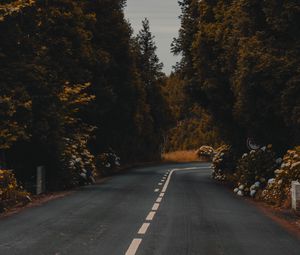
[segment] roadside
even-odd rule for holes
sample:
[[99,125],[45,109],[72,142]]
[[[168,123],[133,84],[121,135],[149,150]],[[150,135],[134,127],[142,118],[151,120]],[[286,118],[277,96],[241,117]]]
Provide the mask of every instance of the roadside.
[[177,162],[181,163],[188,162],[201,162],[199,159],[199,158],[194,150],[186,150],[184,151],[179,151],[169,152],[162,155],[162,160],[165,162]]
[[51,192],[39,195],[34,195],[30,197],[31,199],[32,200],[28,203],[24,205],[24,203],[20,203],[11,208],[7,209],[5,212],[1,213],[0,214],[0,219],[19,213],[29,208],[40,206],[46,203],[69,195],[73,193],[75,191],[73,190],[67,190],[69,191],[65,191]]
[[[239,198],[246,201],[257,208],[265,215],[270,218],[290,233],[294,235],[298,238],[300,239],[300,213],[296,212],[289,208],[280,207],[276,206],[273,206],[265,202],[258,199],[254,199],[250,197],[241,197]],[[228,192],[232,193],[232,187],[233,186],[228,183],[226,183],[215,180],[216,183],[223,186],[224,188],[228,190]]]
[[[48,192],[38,195],[30,195],[30,199],[27,203],[21,202],[16,204],[16,205],[9,208],[5,211],[0,214],[0,219],[19,213],[29,208],[36,207],[40,206],[54,200],[62,198],[70,195],[85,186],[80,186],[72,189],[61,191]],[[96,181],[94,185],[99,185],[112,178],[112,176],[121,174],[138,167],[147,167],[159,165],[164,165],[169,163],[167,162],[153,161],[155,162],[147,162],[130,164],[114,169],[110,175],[96,178]]]
[[281,208],[272,206],[261,201],[257,200],[253,200],[249,198],[246,198],[247,201],[255,206],[267,216],[277,223],[285,229],[292,234],[296,236],[300,239],[300,213],[294,211],[290,209]]

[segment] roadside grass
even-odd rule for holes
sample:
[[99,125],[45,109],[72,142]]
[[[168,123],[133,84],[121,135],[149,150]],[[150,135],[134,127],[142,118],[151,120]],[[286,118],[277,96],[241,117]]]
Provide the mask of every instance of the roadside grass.
[[193,150],[190,150],[186,151],[178,151],[166,153],[162,155],[162,160],[166,162],[187,162],[200,161],[200,160],[197,155],[195,151]]

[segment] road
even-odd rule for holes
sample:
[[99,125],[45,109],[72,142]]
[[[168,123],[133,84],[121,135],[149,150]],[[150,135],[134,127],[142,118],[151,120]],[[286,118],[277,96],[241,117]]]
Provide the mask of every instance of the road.
[[[0,255],[7,255],[135,255],[270,255],[300,255],[300,241],[291,235],[262,213],[256,207],[245,201],[211,180],[209,164],[194,163],[192,164],[166,165],[135,169],[112,178],[99,185],[85,187],[66,197],[52,201],[38,207],[27,209],[20,213],[7,218],[0,219]],[[173,169],[179,170],[169,172]]]

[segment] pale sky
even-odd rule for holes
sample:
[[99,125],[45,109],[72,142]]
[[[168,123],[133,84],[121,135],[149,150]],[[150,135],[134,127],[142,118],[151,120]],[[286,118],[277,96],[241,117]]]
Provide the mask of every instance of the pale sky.
[[141,23],[143,19],[147,17],[150,22],[150,27],[151,31],[155,37],[155,41],[158,48],[157,53],[160,59],[164,64],[164,73],[169,74],[173,65],[175,65],[180,58],[174,56],[170,51],[170,46],[172,41],[174,37],[177,37],[180,26],[180,20],[177,18],[180,14],[180,8],[176,0],[127,0],[127,6],[125,9],[125,13],[126,17],[130,22],[136,34],[141,28]]

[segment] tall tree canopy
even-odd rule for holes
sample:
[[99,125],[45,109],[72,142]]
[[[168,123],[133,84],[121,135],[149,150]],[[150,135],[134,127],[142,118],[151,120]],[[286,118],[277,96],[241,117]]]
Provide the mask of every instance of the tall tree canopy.
[[[298,1],[265,1],[233,0],[229,1],[221,0],[203,0],[199,1],[184,1],[180,2],[183,11],[182,18],[182,25],[179,36],[174,45],[174,52],[183,52],[183,62],[187,63],[186,59],[191,60],[190,69],[194,71],[189,79],[190,94],[195,101],[207,109],[212,116],[224,139],[238,150],[244,150],[246,138],[250,137],[260,144],[273,143],[279,152],[299,142],[299,105],[300,97],[298,80],[299,72],[298,66],[299,56],[299,26],[296,25],[299,20],[299,11],[300,5]],[[195,24],[192,29],[187,29],[189,22]],[[182,65],[183,73],[187,73],[184,68],[188,65]]]
[[[1,76],[0,97],[0,149],[5,151],[9,165],[16,170],[18,177],[25,179],[32,176],[37,165],[45,165],[48,170],[47,175],[50,186],[55,188],[77,185],[80,172],[84,170],[95,170],[95,156],[111,150],[116,151],[121,157],[123,163],[158,158],[160,154],[159,148],[164,127],[159,122],[164,118],[158,108],[164,105],[159,83],[163,77],[162,66],[155,53],[156,48],[152,35],[143,41],[143,35],[139,39],[132,37],[132,29],[124,17],[124,0],[99,0],[87,1],[55,0],[51,1],[41,0],[15,1],[2,1],[0,5],[0,72]],[[145,21],[143,29],[145,37],[150,33],[149,24]]]

